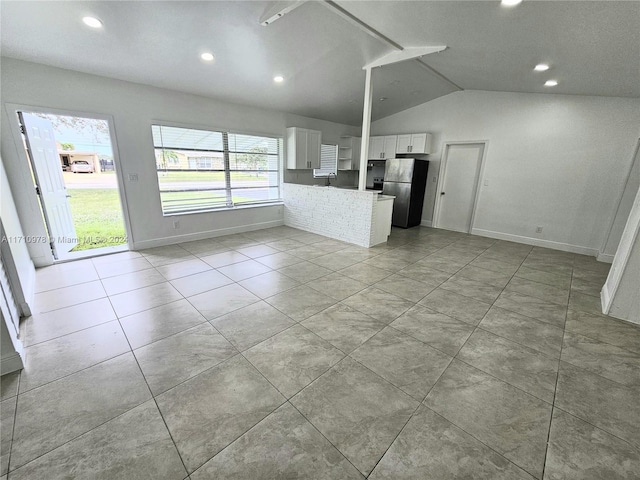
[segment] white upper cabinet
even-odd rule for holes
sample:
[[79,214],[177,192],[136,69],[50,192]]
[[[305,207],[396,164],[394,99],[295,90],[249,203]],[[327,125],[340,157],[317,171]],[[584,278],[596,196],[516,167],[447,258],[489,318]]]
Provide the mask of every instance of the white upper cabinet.
[[401,154],[428,154],[432,153],[432,135],[428,133],[418,133],[414,134],[404,134],[396,136],[398,137],[396,153]]
[[368,159],[372,160],[394,158],[396,151],[397,135],[389,135],[387,136],[374,136],[369,138],[369,150]]
[[309,169],[320,168],[321,131],[318,131],[295,127],[288,127],[286,138],[287,169]]

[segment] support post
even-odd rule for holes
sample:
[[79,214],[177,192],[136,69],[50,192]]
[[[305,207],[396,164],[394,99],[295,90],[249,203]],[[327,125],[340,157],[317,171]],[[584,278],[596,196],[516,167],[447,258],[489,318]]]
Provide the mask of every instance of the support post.
[[368,154],[370,131],[372,107],[372,95],[373,91],[372,86],[372,68],[368,66],[365,70],[366,74],[365,83],[365,89],[363,115],[360,156],[359,175],[358,189],[362,191],[366,190],[366,180],[367,172]]

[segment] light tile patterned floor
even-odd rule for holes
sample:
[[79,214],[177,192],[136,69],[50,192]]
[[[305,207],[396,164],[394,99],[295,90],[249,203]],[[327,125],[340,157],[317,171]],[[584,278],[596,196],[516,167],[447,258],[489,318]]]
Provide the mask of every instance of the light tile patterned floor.
[[329,479],[532,479],[640,479],[640,327],[599,314],[599,291],[609,267],[584,256],[428,228],[394,229],[389,243],[368,250],[283,226],[254,232],[61,264],[38,271],[35,313],[21,325],[27,361],[23,372],[1,377],[1,480],[82,478],[171,480],[316,478]]

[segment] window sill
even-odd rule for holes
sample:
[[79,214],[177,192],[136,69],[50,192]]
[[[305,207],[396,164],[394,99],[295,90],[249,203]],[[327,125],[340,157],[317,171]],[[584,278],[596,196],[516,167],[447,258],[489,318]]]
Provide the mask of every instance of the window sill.
[[249,209],[271,207],[276,206],[280,206],[284,205],[283,200],[278,200],[268,203],[252,204],[238,205],[230,207],[226,207],[213,208],[205,210],[191,211],[184,211],[168,213],[163,213],[163,217],[167,217],[187,215],[206,214],[221,212],[242,210]]

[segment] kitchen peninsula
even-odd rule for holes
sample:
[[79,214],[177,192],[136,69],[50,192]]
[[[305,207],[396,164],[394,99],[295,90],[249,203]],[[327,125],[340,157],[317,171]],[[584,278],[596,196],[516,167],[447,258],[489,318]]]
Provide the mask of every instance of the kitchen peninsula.
[[394,197],[382,194],[378,191],[284,183],[283,187],[284,213],[284,221],[285,225],[365,247],[369,247],[386,242],[391,230],[391,222]]

